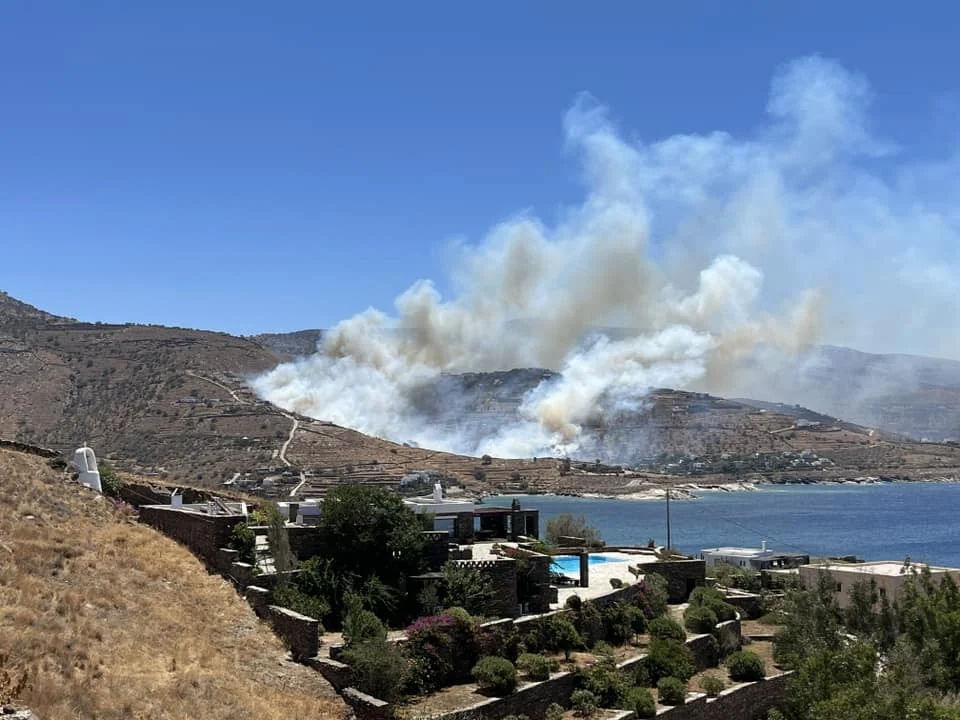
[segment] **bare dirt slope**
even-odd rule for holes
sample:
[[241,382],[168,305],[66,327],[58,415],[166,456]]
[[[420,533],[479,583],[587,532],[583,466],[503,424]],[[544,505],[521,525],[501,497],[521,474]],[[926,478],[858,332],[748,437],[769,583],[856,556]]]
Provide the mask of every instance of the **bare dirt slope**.
[[0,449],[0,703],[28,706],[42,718],[254,719],[342,718],[345,707],[321,675],[290,661],[282,644],[225,581],[208,574],[197,559],[175,542],[122,516],[109,501],[78,487],[37,457]]

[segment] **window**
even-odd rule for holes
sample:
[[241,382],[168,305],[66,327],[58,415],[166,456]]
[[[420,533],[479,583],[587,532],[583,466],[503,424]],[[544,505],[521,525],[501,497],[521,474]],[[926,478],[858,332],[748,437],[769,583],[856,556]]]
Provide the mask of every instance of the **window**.
[[886,589],[882,587],[880,588],[879,589],[879,594],[880,598],[886,598]]
[[836,592],[838,592],[838,593],[842,591],[842,584],[839,582],[837,582],[836,585]]

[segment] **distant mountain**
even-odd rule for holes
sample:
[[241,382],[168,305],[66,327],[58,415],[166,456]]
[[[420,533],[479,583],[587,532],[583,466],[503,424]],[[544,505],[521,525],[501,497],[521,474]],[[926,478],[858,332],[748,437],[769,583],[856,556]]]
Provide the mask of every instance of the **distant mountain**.
[[960,438],[960,362],[919,356],[896,354],[885,355],[865,353],[842,347],[822,346],[796,358],[768,364],[757,362],[747,381],[738,387],[736,392],[757,399],[805,406],[846,420],[919,439],[942,441]]
[[299,331],[284,333],[268,333],[251,336],[250,339],[282,356],[293,358],[309,355],[316,351],[324,331],[319,329],[307,329]]

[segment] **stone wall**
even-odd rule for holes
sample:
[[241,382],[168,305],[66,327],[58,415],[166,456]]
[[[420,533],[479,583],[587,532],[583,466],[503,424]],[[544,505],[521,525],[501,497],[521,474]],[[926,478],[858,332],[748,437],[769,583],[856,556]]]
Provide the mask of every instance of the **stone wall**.
[[741,620],[738,618],[733,620],[720,623],[716,626],[717,637],[722,655],[726,655],[741,649],[742,645],[742,639]]
[[424,539],[424,553],[428,571],[439,571],[448,560],[450,547],[449,540],[449,534],[444,531],[427,531],[420,533]]
[[146,505],[140,507],[139,520],[186,546],[203,560],[211,568],[216,568],[219,558],[219,550],[228,545],[232,529],[243,519],[240,515],[221,516],[187,512],[171,508],[170,506]]
[[351,686],[353,679],[353,672],[350,666],[331,658],[315,657],[307,660],[306,664],[313,669],[320,673],[331,685],[338,693]]
[[319,621],[285,608],[273,605],[267,606],[265,619],[272,625],[275,633],[283,639],[289,648],[292,656],[296,660],[302,660],[317,656],[319,649]]
[[393,709],[391,705],[381,700],[365,694],[354,688],[348,686],[341,694],[343,698],[351,708],[356,720],[390,720],[393,716]]
[[672,560],[645,564],[640,566],[643,573],[653,573],[662,575],[667,581],[668,586],[669,602],[678,603],[686,602],[694,588],[705,584],[706,570],[704,560]]
[[308,560],[316,556],[325,554],[325,547],[319,526],[287,526],[287,532],[290,548],[295,557],[300,561]]
[[520,688],[510,695],[500,698],[491,698],[466,708],[432,716],[430,720],[498,720],[508,715],[524,715],[533,720],[542,720],[544,712],[550,704],[555,702],[562,705],[568,705],[570,696],[577,687],[579,679],[574,673],[565,672],[556,674],[548,680],[530,684]]
[[22,453],[29,454],[49,459],[57,457],[61,454],[55,450],[17,441],[0,439],[0,448],[7,449]]
[[711,635],[698,635],[687,639],[686,644],[693,657],[694,664],[698,672],[717,665],[719,658],[719,644],[716,639]]
[[516,617],[520,614],[517,593],[517,561],[507,558],[501,558],[496,560],[458,561],[458,564],[465,565],[478,570],[490,579],[495,589],[497,589],[496,600],[490,612],[500,617]]
[[716,698],[707,698],[704,694],[699,694],[684,705],[671,708],[657,715],[658,720],[764,720],[770,710],[783,704],[786,698],[790,673],[761,681],[733,687],[724,691]]
[[763,612],[762,605],[762,599],[760,595],[749,593],[738,593],[725,596],[726,602],[736,607],[743,618],[750,619],[756,619],[762,616]]

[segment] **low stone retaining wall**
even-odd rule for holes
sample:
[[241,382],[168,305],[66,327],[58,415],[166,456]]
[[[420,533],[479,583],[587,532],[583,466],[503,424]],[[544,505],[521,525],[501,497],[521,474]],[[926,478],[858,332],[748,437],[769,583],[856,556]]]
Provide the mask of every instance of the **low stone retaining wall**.
[[332,659],[320,657],[308,659],[305,663],[310,667],[320,673],[331,685],[338,693],[351,686],[353,679],[353,671],[349,666],[343,663]]
[[274,632],[284,640],[290,649],[291,654],[296,661],[316,657],[319,651],[319,621],[315,619],[275,605],[267,605],[264,618],[273,626]]
[[445,713],[440,713],[430,716],[424,716],[423,720],[489,720],[498,720],[508,715],[524,715],[533,720],[541,720],[545,710],[551,703],[557,703],[565,706],[569,704],[569,698],[577,686],[579,679],[574,673],[562,672],[545,681],[524,686],[510,695],[500,698],[492,698],[468,707]]
[[393,709],[391,705],[381,700],[365,694],[354,688],[348,687],[340,694],[351,708],[357,720],[388,720],[393,717]]
[[786,698],[790,673],[751,683],[737,686],[724,690],[717,698],[708,698],[701,693],[681,706],[676,706],[661,712],[657,715],[658,720],[764,720],[770,710],[783,704]]

